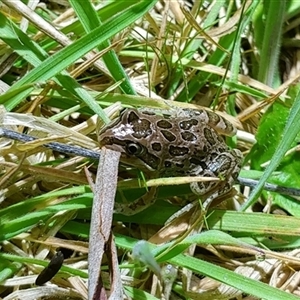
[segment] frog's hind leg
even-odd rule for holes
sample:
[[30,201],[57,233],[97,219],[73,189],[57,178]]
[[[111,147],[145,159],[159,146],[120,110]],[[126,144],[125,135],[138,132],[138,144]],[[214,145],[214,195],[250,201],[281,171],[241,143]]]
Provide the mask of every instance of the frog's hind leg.
[[201,182],[194,182],[189,185],[194,194],[202,196],[200,197],[206,199],[212,198],[211,200],[218,197],[228,193],[232,188],[233,185],[236,180],[241,167],[241,154],[239,150],[235,149],[229,152],[225,152],[221,153],[215,158],[210,160],[212,162],[207,165],[207,169],[203,172],[202,176],[207,177],[212,177],[219,178],[219,181]]

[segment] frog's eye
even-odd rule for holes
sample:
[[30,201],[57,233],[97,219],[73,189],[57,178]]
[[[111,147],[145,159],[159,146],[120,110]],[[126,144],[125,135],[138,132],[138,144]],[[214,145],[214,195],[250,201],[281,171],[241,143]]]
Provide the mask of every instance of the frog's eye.
[[132,155],[140,155],[143,151],[143,150],[142,146],[136,143],[128,143],[126,146],[126,150],[127,154]]

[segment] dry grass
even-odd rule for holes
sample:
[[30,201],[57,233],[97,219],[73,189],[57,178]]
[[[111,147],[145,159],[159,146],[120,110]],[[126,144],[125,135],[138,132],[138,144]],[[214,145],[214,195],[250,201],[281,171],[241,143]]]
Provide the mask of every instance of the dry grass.
[[[237,137],[227,139],[228,144],[241,150],[245,157],[245,164],[240,177],[259,180],[268,164],[269,182],[286,187],[299,195],[291,196],[255,189],[251,196],[249,187],[236,186],[238,194],[218,208],[214,207],[206,216],[199,209],[179,217],[167,226],[163,223],[185,203],[195,199],[187,185],[163,186],[161,179],[153,183],[160,186],[158,201],[145,211],[130,217],[115,214],[112,229],[117,247],[121,279],[127,299],[252,299],[260,297],[267,299],[296,299],[299,294],[299,230],[300,226],[299,193],[299,157],[297,143],[299,139],[298,24],[300,4],[292,0],[284,7],[273,7],[271,0],[268,11],[257,1],[244,1],[241,7],[230,1],[218,1],[202,4],[198,1],[159,1],[151,8],[152,1],[138,1],[130,7],[126,1],[112,1],[110,5],[93,1],[101,21],[90,11],[73,1],[46,1],[27,11],[20,1],[3,0],[0,7],[0,59],[1,89],[0,102],[3,106],[0,112],[1,127],[34,136],[37,140],[26,143],[5,138],[0,138],[0,233],[1,241],[0,264],[0,299],[87,299],[88,238],[93,194],[87,176],[87,169],[95,181],[97,166],[96,160],[59,153],[43,146],[46,142],[58,142],[97,151],[97,131],[120,106],[146,107],[168,109],[172,100],[172,106],[196,108],[200,106],[209,107],[228,118],[238,129]],[[163,270],[171,265],[173,276],[165,282],[164,289],[154,273],[134,262],[129,254],[138,240],[146,240],[159,246],[149,245],[147,258],[154,256]],[[146,191],[138,186],[145,180],[135,172],[130,172],[121,166],[116,201],[133,200]],[[53,256],[61,248],[65,256],[63,268],[46,286],[38,287],[34,285],[37,276]],[[191,228],[194,213],[208,230],[182,241],[178,236]],[[103,257],[101,274],[104,286],[108,291],[117,279],[109,277],[109,257]],[[196,244],[194,256],[182,255],[187,248]]]

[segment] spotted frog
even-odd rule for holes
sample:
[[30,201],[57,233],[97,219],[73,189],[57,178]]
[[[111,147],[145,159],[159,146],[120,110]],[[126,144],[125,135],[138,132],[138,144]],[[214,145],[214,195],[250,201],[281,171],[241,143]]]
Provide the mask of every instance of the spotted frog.
[[[218,181],[194,182],[190,184],[191,190],[203,199],[216,198],[229,192],[241,169],[242,155],[238,149],[230,149],[219,134],[234,135],[237,130],[227,120],[212,112],[205,110],[198,110],[180,109],[170,114],[162,113],[155,113],[150,110],[125,109],[118,118],[102,130],[99,135],[100,147],[104,146],[109,149],[121,152],[121,160],[124,164],[138,168],[151,178],[183,176],[192,176],[215,177],[221,179]],[[116,203],[115,208],[116,212],[127,215],[131,215],[143,210],[156,200],[156,187],[151,187],[146,195],[126,205]]]

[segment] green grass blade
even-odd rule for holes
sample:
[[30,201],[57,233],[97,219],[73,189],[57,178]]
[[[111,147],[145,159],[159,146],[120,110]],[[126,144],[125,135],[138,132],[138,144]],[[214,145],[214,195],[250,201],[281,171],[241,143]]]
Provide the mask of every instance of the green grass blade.
[[224,283],[242,291],[245,293],[258,297],[259,299],[274,300],[295,300],[299,298],[294,295],[289,294],[276,288],[270,286],[264,283],[246,277],[236,273],[220,267],[211,263],[200,260],[193,257],[185,256],[181,254],[174,258],[169,261],[169,262],[189,269],[200,275],[204,275]]
[[266,21],[264,33],[264,42],[261,50],[260,65],[259,70],[258,79],[264,83],[270,86],[279,85],[278,62],[281,45],[282,31],[284,21],[285,22],[284,18],[286,13],[286,0],[280,1],[267,1],[265,2],[267,12],[266,15]]
[[[62,71],[72,63],[79,59],[84,55],[117,33],[131,24],[149,10],[157,1],[141,1],[130,6],[129,8],[118,15],[114,16],[113,20],[109,20],[69,46],[65,48],[43,61],[39,66],[35,68],[15,84],[11,88],[16,89],[25,84],[44,81],[48,80],[57,74]],[[0,20],[1,24],[1,28],[10,26],[3,14]],[[28,95],[21,94],[18,100],[20,101]],[[5,32],[1,35],[5,37]],[[39,57],[40,60],[43,57]],[[92,108],[98,110],[94,107]]]
[[[46,59],[48,58],[49,64],[47,64],[49,69],[51,69],[51,59],[47,53],[36,43],[33,41],[25,34],[12,22],[4,16],[0,14],[0,22],[4,25],[0,27],[0,38],[33,66],[36,67],[43,65]],[[53,73],[52,75],[56,77],[55,81],[59,83],[67,90],[78,97],[107,123],[110,121],[97,103],[89,93],[71,77],[70,77],[66,71],[62,71],[62,73],[57,75]],[[17,83],[3,95],[0,98],[0,103],[5,103],[5,107],[9,111],[13,109],[17,105],[34,90],[34,82],[28,80],[27,82],[21,85]],[[70,65],[73,61],[69,61]]]
[[[126,94],[136,94],[134,89],[131,84],[129,78],[123,68],[114,50],[110,50],[109,52],[103,55],[103,59],[112,76],[116,82],[123,81],[120,85],[121,90]],[[83,2],[82,1],[70,0],[70,4],[71,4],[77,16],[81,22],[84,28],[87,33],[91,31],[95,28],[100,26],[102,23],[92,5],[89,1]],[[111,45],[108,39],[98,46],[98,50],[102,50],[111,46]]]
[[282,159],[299,132],[300,124],[300,93],[299,91],[291,108],[290,114],[287,120],[287,122],[282,135],[283,138],[269,164],[259,182],[255,188],[250,195],[248,201],[244,203],[240,210],[245,210],[254,203],[259,196],[262,190],[265,183],[270,176],[276,169],[280,163]]
[[[258,281],[244,276],[211,263],[201,260],[197,258],[187,256],[180,254],[168,260],[168,263],[188,269],[192,271],[196,274],[207,276],[221,282],[233,287],[246,293],[258,297],[259,299],[276,300],[280,300],[285,299],[290,300],[294,300],[298,299],[296,295],[291,295],[285,292]],[[119,247],[131,250],[134,246],[137,241],[133,239],[117,234],[116,237],[116,242]],[[150,248],[156,250],[154,245],[149,244]],[[165,246],[163,244],[162,246],[158,246],[158,248],[162,248]],[[256,263],[259,264],[259,261]]]

